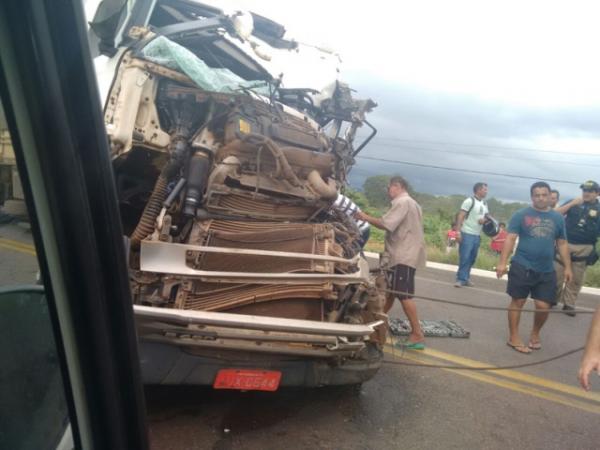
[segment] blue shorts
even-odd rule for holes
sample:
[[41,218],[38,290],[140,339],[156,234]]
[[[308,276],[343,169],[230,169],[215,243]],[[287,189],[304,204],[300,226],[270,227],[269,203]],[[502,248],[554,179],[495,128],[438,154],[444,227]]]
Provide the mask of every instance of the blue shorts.
[[537,272],[527,268],[517,262],[512,262],[508,274],[507,294],[515,299],[526,299],[530,294],[532,299],[542,301],[551,305],[556,305],[556,275],[555,271],[549,272]]

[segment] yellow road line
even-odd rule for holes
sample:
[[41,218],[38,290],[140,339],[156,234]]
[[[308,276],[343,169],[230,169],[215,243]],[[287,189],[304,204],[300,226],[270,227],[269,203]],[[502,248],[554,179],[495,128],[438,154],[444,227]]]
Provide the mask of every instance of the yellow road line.
[[19,252],[25,253],[31,255],[36,256],[35,247],[32,245],[13,240],[2,238],[0,238],[0,247]]
[[[600,414],[600,406],[595,404],[573,399],[563,395],[538,389],[527,385],[515,382],[504,380],[495,376],[478,372],[454,370],[450,369],[441,369],[449,372],[475,380],[532,396],[596,414]],[[406,351],[402,354],[402,358],[417,362],[426,364],[432,361],[418,356],[423,355],[431,357],[433,355],[426,355],[427,351],[421,352]],[[385,352],[395,355],[398,353],[386,347]],[[495,371],[493,375],[499,375]]]
[[[499,370],[494,372],[495,375],[504,377],[550,389],[592,401],[600,403],[600,394],[593,392],[587,392],[580,388],[540,377],[513,370]],[[470,359],[428,348],[423,353],[428,356],[433,357],[469,367],[493,367],[493,366]],[[575,377],[575,367],[574,369],[574,379]]]
[[[595,405],[590,403],[570,398],[562,395],[549,392],[518,383],[501,379],[493,376],[476,372],[471,372],[448,369],[442,369],[468,378],[469,378],[521,393],[539,398],[592,413],[600,415],[600,406]],[[418,357],[408,356],[406,354],[402,357],[416,362],[427,363],[427,361]]]

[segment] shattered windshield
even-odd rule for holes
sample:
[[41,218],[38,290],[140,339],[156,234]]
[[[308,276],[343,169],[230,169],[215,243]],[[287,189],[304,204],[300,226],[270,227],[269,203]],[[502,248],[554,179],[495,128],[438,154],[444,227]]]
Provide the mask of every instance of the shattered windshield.
[[186,75],[199,87],[204,90],[213,92],[230,93],[246,90],[250,90],[260,95],[269,96],[269,87],[266,82],[245,80],[226,68],[214,68],[209,66],[191,51],[179,44],[163,36],[158,36],[142,49],[141,54],[147,60],[182,73]]

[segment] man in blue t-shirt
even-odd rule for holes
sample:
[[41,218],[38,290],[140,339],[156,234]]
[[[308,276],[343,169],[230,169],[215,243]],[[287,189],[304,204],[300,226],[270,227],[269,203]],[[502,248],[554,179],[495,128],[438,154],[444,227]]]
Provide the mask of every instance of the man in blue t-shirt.
[[[507,345],[519,352],[527,354],[534,350],[541,349],[540,331],[548,317],[548,311],[556,302],[556,276],[553,264],[555,247],[565,263],[564,278],[571,281],[572,274],[565,229],[565,222],[561,214],[549,208],[550,186],[544,182],[537,182],[532,185],[530,190],[532,206],[517,211],[510,220],[505,244],[497,268],[497,277],[501,278],[506,271],[508,257],[512,252],[518,236],[519,242],[516,252],[512,259],[508,276],[507,292],[512,299],[508,313],[509,329],[509,338]],[[524,344],[520,337],[518,329],[521,311],[529,295],[534,299],[536,311],[528,346]]]

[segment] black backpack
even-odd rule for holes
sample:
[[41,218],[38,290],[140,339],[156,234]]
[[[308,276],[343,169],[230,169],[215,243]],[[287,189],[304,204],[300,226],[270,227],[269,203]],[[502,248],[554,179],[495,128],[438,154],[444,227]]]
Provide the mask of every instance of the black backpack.
[[[473,208],[475,203],[475,199],[472,195],[470,198],[472,201],[471,205],[467,211],[465,215],[465,221],[469,216],[469,215]],[[460,211],[456,213],[453,223],[455,224],[458,222],[458,218],[460,213],[462,210],[458,210]],[[484,201],[483,200],[483,204],[487,206],[486,202]],[[456,230],[459,231],[461,230]]]

